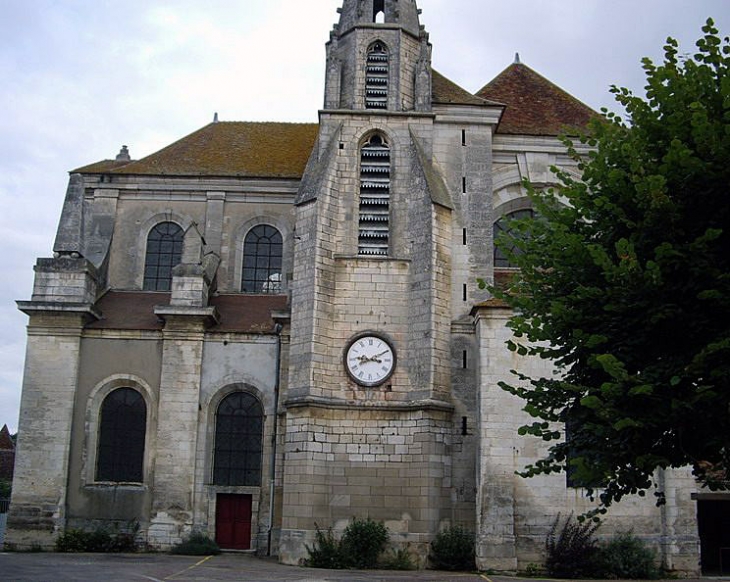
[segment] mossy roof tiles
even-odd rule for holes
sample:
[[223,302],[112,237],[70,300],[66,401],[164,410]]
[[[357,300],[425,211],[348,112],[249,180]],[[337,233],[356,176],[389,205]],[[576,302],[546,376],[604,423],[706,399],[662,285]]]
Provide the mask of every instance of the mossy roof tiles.
[[564,133],[575,134],[577,130],[584,129],[591,118],[599,114],[553,83],[543,77],[522,63],[513,63],[477,93],[479,97],[504,103],[506,107],[500,122],[497,132],[504,134],[546,136],[556,136]]
[[297,179],[301,177],[317,136],[319,124],[260,122],[214,122],[202,128],[147,157],[118,166],[109,166],[110,162],[99,162],[74,171],[81,173],[104,173],[134,175],[235,177]]
[[[168,176],[189,177],[193,176],[295,179],[301,178],[316,140],[319,126],[312,123],[245,122],[213,122],[157,152],[137,161],[104,160],[76,169],[72,173]],[[434,70],[432,78],[432,102],[438,104],[505,108],[498,129],[498,133],[524,135],[555,136],[565,132],[574,133],[576,128],[585,128],[589,119],[597,113],[522,63],[514,63],[474,95],[470,93]]]

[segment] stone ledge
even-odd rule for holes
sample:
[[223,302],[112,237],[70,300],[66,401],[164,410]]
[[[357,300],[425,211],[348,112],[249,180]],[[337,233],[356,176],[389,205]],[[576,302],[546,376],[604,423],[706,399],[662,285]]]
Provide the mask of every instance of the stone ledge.
[[291,398],[284,402],[284,406],[289,409],[294,408],[303,408],[308,407],[341,410],[356,410],[401,411],[432,410],[451,413],[454,409],[454,405],[446,402],[431,400],[421,400],[417,401],[400,403],[396,402],[368,402],[345,400],[339,400],[316,397],[307,396]]
[[101,314],[92,304],[75,302],[31,301],[16,301],[19,310],[29,315],[46,312],[65,313],[81,314],[86,315],[93,319],[97,320],[101,320]]

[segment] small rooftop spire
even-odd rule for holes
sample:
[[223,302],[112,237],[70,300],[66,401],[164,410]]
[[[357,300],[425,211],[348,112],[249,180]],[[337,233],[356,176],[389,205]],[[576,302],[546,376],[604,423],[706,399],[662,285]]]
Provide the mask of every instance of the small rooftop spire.
[[516,51],[515,56],[514,64],[521,64],[521,62],[519,52],[517,52]]
[[120,162],[127,162],[131,161],[131,159],[127,145],[123,145],[120,151],[117,156],[116,155],[115,161]]

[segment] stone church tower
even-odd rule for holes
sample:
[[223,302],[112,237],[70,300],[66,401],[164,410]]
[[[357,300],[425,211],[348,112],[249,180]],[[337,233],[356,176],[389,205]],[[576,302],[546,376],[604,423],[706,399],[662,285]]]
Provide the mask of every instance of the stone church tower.
[[[306,556],[318,526],[340,532],[354,516],[385,522],[395,547],[406,548],[425,566],[430,543],[445,526],[458,525],[475,532],[478,567],[512,571],[542,560],[545,536],[558,513],[585,512],[591,502],[561,474],[524,481],[514,472],[544,455],[544,446],[516,433],[528,420],[519,400],[498,388],[512,370],[551,375],[550,365],[506,351],[508,310],[478,288],[478,278],[500,282],[514,269],[493,243],[494,234],[509,228],[509,218],[532,213],[522,180],[546,187],[556,182],[551,166],[580,177],[558,136],[584,125],[595,112],[517,60],[474,95],[432,69],[430,41],[414,0],[344,0],[327,46],[324,104],[317,124],[213,122],[144,159],[134,160],[125,146],[115,159],[96,162],[72,171],[52,257],[37,259],[32,299],[17,303],[30,319],[8,540],[17,547],[50,546],[64,528],[139,527],[139,541],[166,550],[194,531],[214,537],[224,549],[257,551],[296,565]],[[660,510],[647,500],[629,498],[611,511],[605,530],[631,529],[657,548],[665,566],[695,573],[700,532],[707,533],[702,552],[711,557],[723,543],[714,516],[727,515],[728,499],[702,498],[687,470],[662,473],[668,503]],[[701,504],[704,523],[697,524],[697,500]]]
[[[429,40],[413,0],[348,0],[327,46],[325,109],[321,111],[319,135],[296,201],[296,260],[292,288],[292,322],[289,381],[282,555],[291,560],[301,552],[301,533],[311,538],[315,523],[344,524],[355,514],[383,520],[406,541],[426,544],[439,529],[473,504],[473,462],[453,464],[452,446],[474,432],[475,420],[454,390],[475,392],[475,376],[461,373],[460,386],[453,387],[452,369],[475,357],[467,338],[453,338],[452,323],[466,316],[477,297],[476,278],[488,272],[487,260],[470,260],[469,247],[486,244],[490,234],[489,198],[490,186],[488,171],[490,135],[500,109],[466,94],[455,105],[432,102],[433,75]],[[455,480],[463,486],[461,498],[451,499]],[[461,344],[465,347],[452,359],[452,346]]]

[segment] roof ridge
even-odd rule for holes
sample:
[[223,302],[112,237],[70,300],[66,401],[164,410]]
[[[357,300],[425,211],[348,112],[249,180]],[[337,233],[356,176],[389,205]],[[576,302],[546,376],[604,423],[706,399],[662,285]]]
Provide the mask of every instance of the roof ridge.
[[516,61],[510,64],[498,75],[483,87],[476,94],[477,96],[495,81],[504,73],[513,68],[524,68],[550,86],[557,89],[570,99],[598,114],[598,112],[573,95],[568,91],[556,83],[552,81],[531,67],[520,60],[521,61]]
[[498,100],[507,104],[496,132],[505,134],[526,135],[557,136],[567,131],[576,133],[587,126],[590,119],[600,114],[564,89],[522,62],[513,62],[476,93],[479,97]]

